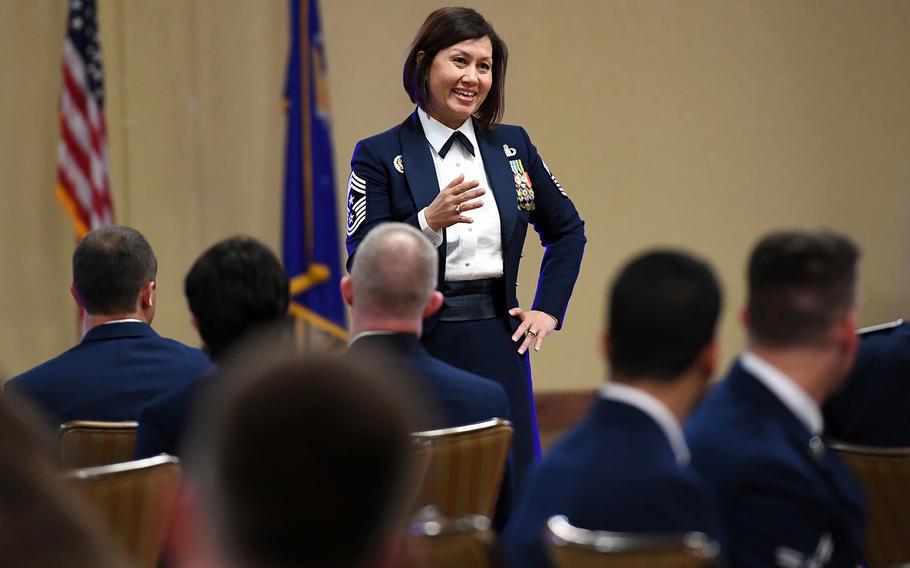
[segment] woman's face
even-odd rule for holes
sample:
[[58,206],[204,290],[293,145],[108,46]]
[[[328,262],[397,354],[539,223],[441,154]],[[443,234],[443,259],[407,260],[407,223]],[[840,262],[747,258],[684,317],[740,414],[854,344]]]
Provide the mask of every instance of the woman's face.
[[492,43],[489,37],[485,36],[481,38],[466,40],[438,51],[431,64],[428,74],[428,79],[430,97],[429,108],[425,109],[432,117],[451,128],[456,129],[481,106],[491,88],[493,77]]

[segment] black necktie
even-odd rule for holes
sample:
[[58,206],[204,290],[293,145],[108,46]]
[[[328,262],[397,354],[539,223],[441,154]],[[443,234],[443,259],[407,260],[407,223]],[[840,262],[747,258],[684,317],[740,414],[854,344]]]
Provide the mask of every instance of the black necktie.
[[457,140],[467,152],[474,156],[475,154],[473,145],[467,137],[462,132],[455,130],[439,151],[438,153],[441,158],[445,158],[445,157],[455,141]]

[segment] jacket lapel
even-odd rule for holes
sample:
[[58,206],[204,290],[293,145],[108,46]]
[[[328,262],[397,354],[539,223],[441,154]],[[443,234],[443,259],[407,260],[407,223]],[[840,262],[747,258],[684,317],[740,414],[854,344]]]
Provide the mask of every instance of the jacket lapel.
[[505,248],[514,231],[517,215],[517,204],[515,192],[515,184],[510,165],[502,147],[495,138],[491,130],[482,130],[475,124],[475,132],[487,176],[499,210],[502,238],[502,246]]
[[418,211],[428,206],[439,193],[439,187],[430,146],[425,137],[416,111],[405,120],[400,131],[400,137],[403,166],[409,189]]

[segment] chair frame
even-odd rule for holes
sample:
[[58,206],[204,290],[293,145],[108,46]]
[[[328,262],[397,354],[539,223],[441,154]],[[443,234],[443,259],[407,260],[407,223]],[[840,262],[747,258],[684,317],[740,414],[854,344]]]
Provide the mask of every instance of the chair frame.
[[574,548],[609,554],[654,552],[681,549],[687,554],[700,559],[717,561],[720,556],[720,545],[704,533],[695,531],[682,533],[645,534],[583,529],[572,525],[564,515],[555,515],[548,519],[544,533],[545,541],[557,547]]
[[[872,458],[881,465],[885,465],[889,461],[910,463],[910,447],[905,446],[885,447],[852,444],[833,440],[827,444],[830,449],[836,451],[849,469],[853,472],[853,466],[850,462],[851,455],[859,459]],[[879,519],[879,515],[873,515],[872,507],[877,506],[884,508],[879,510],[893,511],[890,506],[891,501],[885,502],[880,499],[875,499],[869,502],[870,510],[870,517],[867,527],[866,561],[873,561],[872,566],[880,564],[891,564],[889,558],[895,555],[894,547],[883,546],[886,542],[894,545],[896,541],[887,535],[880,535],[874,531],[881,528],[881,522],[873,522],[873,519]],[[867,485],[864,476],[854,473],[857,480],[872,497],[873,493]],[[908,547],[904,544],[900,544],[901,556],[906,555]],[[901,507],[901,515],[906,514]],[[898,562],[905,559],[899,557]],[[874,533],[876,538],[871,538]]]
[[69,471],[63,474],[65,479],[85,480],[91,480],[118,474],[130,473],[136,471],[167,464],[171,464],[180,465],[180,458],[166,454],[160,454],[160,455],[143,459],[106,465],[77,469]]
[[[411,433],[412,446],[416,454],[418,482],[410,499],[414,505],[427,505],[434,504],[441,507],[443,504],[430,501],[420,502],[419,496],[423,493],[435,459],[436,448],[448,442],[456,442],[460,439],[474,435],[483,435],[495,430],[505,428],[512,429],[512,423],[508,420],[501,418],[493,418],[485,421],[459,426]],[[452,511],[446,510],[442,513],[450,518],[459,518],[472,513],[468,511]],[[499,473],[501,483],[508,466],[508,448],[502,463],[496,465],[502,468]],[[499,489],[494,497],[488,511],[482,510],[473,512],[492,515],[495,509]]]
[[57,435],[58,443],[58,459],[60,466],[64,466],[64,457],[63,446],[64,438],[75,431],[83,430],[94,433],[126,434],[131,432],[135,434],[138,427],[138,422],[134,421],[103,421],[83,420],[67,421],[59,426]]
[[893,458],[899,459],[906,458],[910,459],[910,446],[890,447],[882,447],[853,444],[837,441],[832,441],[827,444],[830,449],[840,452],[849,453],[865,456]]
[[499,426],[507,426],[512,427],[512,423],[508,420],[501,418],[494,418],[484,421],[461,426],[417,432],[411,433],[411,437],[420,443],[424,440],[432,442],[433,439],[455,435],[472,433],[489,429]]

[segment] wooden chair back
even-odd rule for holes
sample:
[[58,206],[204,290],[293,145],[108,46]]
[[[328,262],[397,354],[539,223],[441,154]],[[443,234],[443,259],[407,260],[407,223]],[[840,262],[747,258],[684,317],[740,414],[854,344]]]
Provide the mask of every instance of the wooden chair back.
[[544,534],[547,550],[557,568],[696,568],[719,566],[720,546],[704,534],[697,532],[674,534],[645,534],[587,530],[572,526],[564,515],[549,518]]
[[830,444],[856,476],[866,490],[869,510],[865,559],[870,567],[875,568],[910,562],[910,447],[900,447],[888,448],[854,445],[834,442]]
[[454,520],[449,520],[439,514],[435,507],[429,506],[420,512],[409,528],[405,543],[409,568],[493,568],[499,565],[496,549],[496,535],[490,528],[490,518],[478,515],[470,515]]
[[416,495],[414,511],[429,505],[435,505],[446,518],[460,518],[473,513],[487,517],[492,516],[508,458],[512,435],[512,427],[509,421],[498,418],[460,427],[412,433],[415,444],[418,459],[428,459],[425,473]]
[[75,470],[67,473],[66,477],[78,490],[106,524],[111,538],[137,567],[157,568],[170,526],[180,486],[181,471],[179,460],[173,456],[161,455],[155,457],[110,465]]
[[59,457],[61,469],[66,470],[98,466],[133,460],[138,422],[108,422],[79,420],[63,423],[58,432]]

